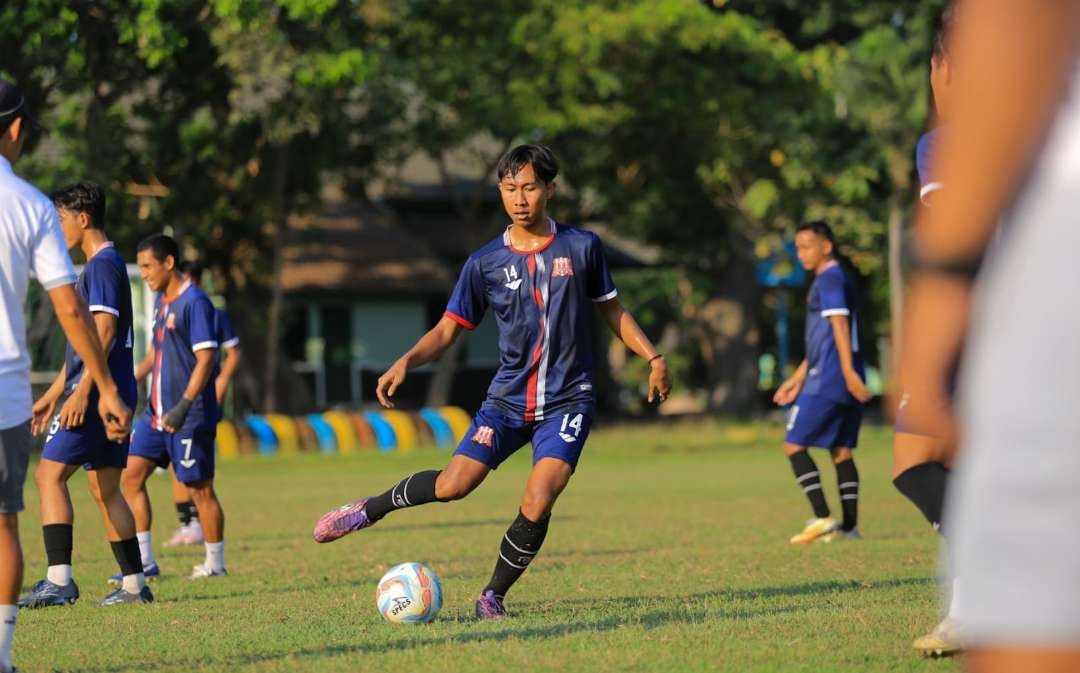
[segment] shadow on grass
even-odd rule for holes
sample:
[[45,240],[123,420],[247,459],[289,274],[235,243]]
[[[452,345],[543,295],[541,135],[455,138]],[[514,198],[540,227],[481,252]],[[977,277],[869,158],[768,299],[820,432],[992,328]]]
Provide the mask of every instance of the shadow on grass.
[[[583,598],[564,600],[520,603],[522,611],[533,616],[542,615],[549,606],[588,605],[590,613],[605,614],[613,611],[621,615],[592,619],[577,619],[549,625],[513,628],[513,617],[496,625],[502,628],[428,637],[420,633],[413,637],[402,637],[380,642],[332,645],[299,649],[288,652],[241,655],[213,659],[181,659],[127,664],[120,668],[104,667],[79,670],[85,673],[114,673],[118,671],[145,668],[186,670],[202,666],[235,667],[296,658],[315,658],[354,654],[381,654],[423,647],[478,642],[499,642],[511,639],[540,640],[577,634],[605,632],[628,626],[650,630],[673,624],[694,625],[709,621],[743,621],[802,612],[809,609],[809,605],[787,605],[768,608],[748,608],[700,607],[702,602],[715,600],[720,602],[776,596],[798,597],[841,592],[875,590],[931,584],[935,581],[931,576],[874,580],[825,581],[768,587],[720,590],[680,596],[634,596],[594,599]],[[487,628],[467,616],[441,620],[462,625],[474,624],[480,629]]]

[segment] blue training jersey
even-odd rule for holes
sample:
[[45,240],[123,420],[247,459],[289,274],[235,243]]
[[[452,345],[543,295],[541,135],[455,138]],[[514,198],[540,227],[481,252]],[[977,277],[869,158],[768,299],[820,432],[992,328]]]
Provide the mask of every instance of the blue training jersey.
[[[77,281],[76,291],[87,303],[91,313],[107,313],[115,316],[117,320],[114,340],[107,357],[107,364],[124,402],[132,407],[137,401],[137,386],[134,375],[133,352],[133,316],[130,284],[125,262],[112,243],[108,242],[101,247],[88,260]],[[70,395],[85,373],[84,363],[68,342],[65,354],[65,393]]]
[[932,164],[935,154],[937,144],[940,139],[940,126],[924,134],[917,143],[916,152],[916,166],[920,182],[920,199],[924,204],[928,204],[930,195],[944,186],[941,182],[934,179]]
[[[200,288],[185,282],[180,291],[172,300],[165,300],[160,293],[155,303],[153,331],[154,357],[150,393],[150,402],[146,412],[151,416],[153,428],[162,429],[161,419],[182,397],[196,364],[196,352],[206,349],[219,349],[219,344],[215,330],[215,310],[209,298]],[[213,383],[215,376],[213,372],[207,383],[193,403],[185,420],[185,426],[212,426],[219,420],[220,416]]]
[[808,296],[805,338],[806,342],[806,354],[809,370],[802,392],[846,404],[857,405],[861,403],[848,392],[843,375],[835,342],[830,316],[847,316],[849,320],[853,365],[860,376],[865,380],[864,366],[859,347],[856,306],[854,287],[838,263],[834,261],[818,274],[811,286]]
[[468,258],[444,314],[471,331],[480,322],[489,306],[493,310],[499,333],[500,366],[488,390],[488,400],[506,412],[530,422],[544,420],[546,414],[571,406],[593,405],[593,361],[592,304],[607,301],[617,296],[601,241],[594,233],[569,227],[550,221],[551,237],[546,244],[534,251],[519,251],[512,246],[508,230]]

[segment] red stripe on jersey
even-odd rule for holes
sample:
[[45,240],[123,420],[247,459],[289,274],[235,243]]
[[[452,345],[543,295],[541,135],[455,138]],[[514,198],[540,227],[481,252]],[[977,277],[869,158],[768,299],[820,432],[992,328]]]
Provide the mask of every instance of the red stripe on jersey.
[[464,318],[450,311],[445,311],[443,316],[452,320],[466,329],[471,330],[475,330],[476,325]]
[[542,356],[545,330],[544,311],[544,302],[537,284],[535,255],[530,255],[527,259],[527,267],[531,277],[532,294],[539,311],[540,332],[538,341],[534,350],[526,390],[526,406],[524,416],[526,422],[534,422],[538,395],[539,365]]

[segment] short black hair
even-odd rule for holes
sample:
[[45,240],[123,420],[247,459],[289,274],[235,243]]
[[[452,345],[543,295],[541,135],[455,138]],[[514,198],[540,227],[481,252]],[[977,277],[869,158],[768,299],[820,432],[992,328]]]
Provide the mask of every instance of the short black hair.
[[948,2],[939,15],[937,15],[934,25],[934,38],[932,48],[932,55],[934,59],[940,59],[946,56],[948,52],[949,43],[956,23],[957,15],[955,2]]
[[831,228],[825,221],[819,220],[805,222],[797,226],[796,234],[803,231],[812,231],[827,240],[831,243],[835,244],[835,238]]
[[535,144],[526,144],[515,147],[504,154],[500,159],[497,165],[497,177],[500,182],[505,177],[515,175],[527,165],[531,164],[538,179],[547,184],[551,183],[557,175],[559,170],[559,163],[551,149],[543,145]]
[[52,192],[50,196],[57,209],[63,209],[75,213],[84,213],[88,215],[92,227],[104,231],[107,202],[105,190],[99,184],[89,181],[82,181],[59,188]]
[[180,263],[180,258],[178,245],[172,237],[162,234],[154,234],[140,241],[137,247],[137,252],[141,252],[145,250],[151,250],[154,257],[160,262],[164,262],[167,257],[172,256],[176,264]]

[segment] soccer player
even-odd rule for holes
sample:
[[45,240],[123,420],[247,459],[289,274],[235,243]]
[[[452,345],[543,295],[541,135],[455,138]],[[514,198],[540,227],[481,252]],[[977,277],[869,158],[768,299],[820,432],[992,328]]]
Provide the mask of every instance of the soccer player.
[[98,414],[104,419],[107,436],[114,441],[127,437],[131,413],[110,373],[95,327],[86,305],[75,290],[76,276],[66,250],[55,207],[44,195],[14,174],[12,164],[18,160],[33,122],[24,97],[14,84],[0,79],[0,391],[0,512],[0,673],[13,673],[12,646],[18,609],[16,603],[22,580],[23,559],[18,530],[18,514],[23,508],[23,485],[32,449],[30,359],[26,344],[25,299],[32,274],[47,292],[68,342],[80,357],[99,392]]
[[566,227],[547,217],[546,205],[555,193],[558,163],[550,149],[539,145],[521,145],[504,154],[496,168],[502,203],[512,222],[501,235],[468,257],[442,320],[378,379],[377,398],[387,408],[410,370],[440,357],[464,329],[473,330],[490,307],[500,334],[500,367],[488,389],[488,396],[446,468],[415,473],[380,495],[363,498],[328,513],[317,521],[313,534],[317,542],[329,542],[377,523],[392,511],[434,502],[445,502],[466,497],[487,475],[526,443],[532,442],[532,467],[519,512],[501,540],[493,576],[476,601],[476,616],[482,619],[503,617],[505,594],[537,555],[547,534],[552,508],[574,472],[591,427],[594,401],[591,304],[595,304],[614,333],[635,353],[650,362],[649,401],[666,399],[671,387],[667,364],[619,301],[600,240],[590,232]]
[[[807,544],[817,540],[860,539],[857,525],[859,478],[852,452],[856,448],[862,416],[862,405],[872,397],[864,382],[864,367],[859,348],[855,294],[852,284],[834,256],[834,237],[828,223],[817,221],[799,225],[795,239],[798,258],[803,267],[816,274],[808,295],[806,326],[806,356],[793,375],[778,388],[773,399],[776,404],[786,406],[795,403],[790,412],[784,447],[797,481],[809,500],[814,516],[800,533],[790,539],[792,544]],[[818,469],[807,451],[809,447],[825,448],[830,451],[836,472],[843,518],[839,526],[831,516],[822,488]]]
[[[228,390],[228,386],[239,364],[240,359],[239,338],[233,330],[228,314],[222,309],[215,307],[214,333],[219,345],[219,353],[224,352],[219,371],[214,382],[214,386],[219,409],[223,410],[224,401]],[[174,467],[170,465],[173,496],[180,526],[174,534],[163,546],[168,547],[203,543],[205,539],[197,509],[186,487],[177,479]],[[204,268],[201,263],[184,261],[177,265],[182,275],[196,286],[201,288],[201,279]],[[140,370],[144,377],[151,370],[154,350],[150,349]]]
[[[949,471],[953,456],[953,445],[943,438],[933,436],[932,432],[913,423],[906,409],[912,396],[907,392],[903,392],[895,419],[893,482],[896,488],[916,506],[935,530],[943,534],[942,517]],[[916,165],[920,181],[920,200],[928,207],[944,184],[933,175],[933,160],[944,126],[948,118],[954,79],[953,66],[949,46],[957,17],[957,7],[951,4],[942,11],[934,36],[930,80],[938,126],[923,135],[916,147]],[[960,602],[959,582],[954,576],[951,581],[951,594],[947,615],[930,633],[915,640],[912,647],[926,656],[947,656],[961,651]],[[938,400],[937,404],[946,404],[945,400]]]
[[[47,577],[37,583],[19,602],[19,607],[36,608],[71,604],[80,596],[72,574],[73,526],[74,515],[67,482],[80,466],[86,466],[89,486],[104,518],[106,533],[121,571],[121,586],[97,604],[106,605],[153,602],[153,595],[145,584],[132,514],[120,491],[120,476],[127,457],[128,442],[110,442],[100,416],[86,412],[98,402],[98,393],[75,350],[68,343],[64,366],[52,385],[33,406],[32,433],[48,433],[35,477],[40,495],[44,543],[48,559]],[[79,295],[89,304],[110,370],[126,405],[134,407],[138,399],[133,370],[133,333],[131,292],[125,262],[105,233],[106,194],[98,184],[83,182],[63,188],[52,194],[68,249],[79,247],[88,259],[76,285]],[[67,396],[58,412],[53,415],[61,396]]]
[[184,484],[196,506],[205,534],[205,561],[192,569],[191,580],[227,575],[224,562],[224,515],[213,485],[215,465],[214,444],[219,413],[215,391],[209,384],[215,372],[218,343],[214,328],[214,308],[204,292],[182,276],[176,267],[179,253],[176,242],[168,236],[155,234],[138,245],[137,260],[143,280],[158,294],[155,309],[152,370],[147,414],[135,425],[127,464],[122,480],[125,495],[135,515],[140,549],[144,564],[157,568],[153,557],[150,531],[152,519],[146,481],[156,468],[172,464],[178,479]]
[[[1080,315],[1071,293],[1080,280],[1075,257],[1080,237],[1080,2],[984,0],[963,5],[952,48],[957,75],[948,129],[933,167],[947,187],[922,214],[916,230],[916,263],[908,303],[900,371],[904,388],[912,393],[906,413],[944,439],[960,438],[956,469],[948,491],[944,516],[956,572],[964,580],[963,626],[968,668],[975,673],[1080,671],[1080,553],[1075,528],[1080,499],[1075,477],[1080,466],[1080,416],[1076,408],[1076,373],[1080,371]],[[959,387],[959,431],[947,405],[939,405],[962,343],[964,350]],[[984,263],[980,263],[1001,217],[1000,233]]]

